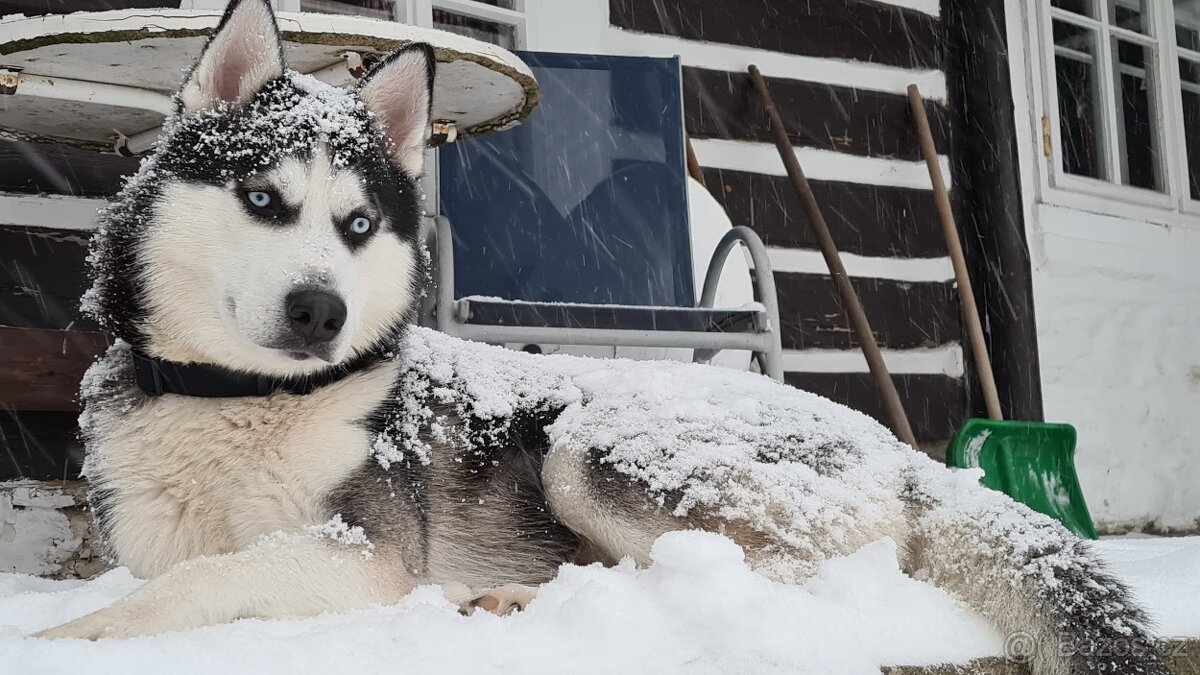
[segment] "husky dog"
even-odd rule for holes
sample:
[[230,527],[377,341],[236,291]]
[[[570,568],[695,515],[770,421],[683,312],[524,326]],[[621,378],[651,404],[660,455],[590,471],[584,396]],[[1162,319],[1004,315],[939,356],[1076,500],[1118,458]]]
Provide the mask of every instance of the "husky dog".
[[663,532],[696,527],[723,533],[742,546],[752,566],[777,579],[800,582],[821,562],[887,536],[897,541],[905,570],[946,589],[1011,633],[1028,636],[1036,673],[1165,673],[1143,613],[1083,542],[1052,521],[929,461],[865,416],[763,377],[688,364],[664,365],[528,355],[462,341],[411,326],[430,275],[420,239],[419,177],[428,136],[435,61],[429,46],[411,43],[379,61],[350,92],[285,70],[279,34],[267,0],[233,1],[183,86],[156,149],[104,215],[89,258],[95,282],[84,304],[120,340],[85,377],[83,427],[93,509],[111,558],[150,582],[115,604],[39,635],[96,639],[152,634],[253,617],[304,616],[395,602],[419,584],[438,584],[461,606],[501,612],[523,607],[564,562],[649,562],[651,544]]

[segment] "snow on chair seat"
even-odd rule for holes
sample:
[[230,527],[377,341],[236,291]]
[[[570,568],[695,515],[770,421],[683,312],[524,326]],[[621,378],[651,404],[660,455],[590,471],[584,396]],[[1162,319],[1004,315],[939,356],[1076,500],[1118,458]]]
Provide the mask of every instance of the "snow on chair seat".
[[715,332],[768,332],[769,326],[765,308],[760,304],[754,303],[743,308],[691,308],[570,303],[545,303],[513,301],[475,296],[458,299],[455,305],[457,317],[463,323],[498,326],[541,326],[561,328],[588,328],[602,330],[643,330]]

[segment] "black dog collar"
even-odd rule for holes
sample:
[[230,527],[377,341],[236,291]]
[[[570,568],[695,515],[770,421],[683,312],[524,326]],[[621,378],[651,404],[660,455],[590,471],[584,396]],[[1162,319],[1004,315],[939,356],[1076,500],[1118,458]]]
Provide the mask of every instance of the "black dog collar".
[[326,386],[362,369],[362,365],[355,367],[335,367],[310,376],[289,378],[244,374],[217,366],[204,364],[183,364],[154,358],[134,350],[132,354],[137,384],[142,391],[151,396],[170,394],[211,398],[268,396],[280,392],[304,395]]

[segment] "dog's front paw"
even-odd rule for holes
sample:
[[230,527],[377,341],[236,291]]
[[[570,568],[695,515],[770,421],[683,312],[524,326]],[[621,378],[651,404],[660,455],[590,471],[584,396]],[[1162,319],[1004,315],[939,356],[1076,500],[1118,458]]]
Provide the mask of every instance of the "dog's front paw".
[[148,630],[149,626],[139,626],[140,622],[136,619],[128,616],[117,607],[111,606],[83,616],[67,623],[35,633],[33,637],[49,639],[80,639],[95,640],[103,638],[126,637],[148,634],[158,631]]
[[477,608],[499,615],[504,615],[524,610],[536,595],[536,588],[517,584],[508,584],[490,590],[479,592],[476,597],[467,602],[460,604],[460,613],[471,616]]
[[95,640],[105,636],[107,626],[99,622],[90,620],[92,615],[87,615],[76,620],[34,633],[31,637],[46,639],[80,639]]
[[130,638],[198,627],[206,623],[186,607],[164,602],[148,602],[146,597],[136,593],[132,596],[119,600],[114,604],[61,625],[35,633],[33,637],[49,639],[83,639],[92,640],[112,638]]

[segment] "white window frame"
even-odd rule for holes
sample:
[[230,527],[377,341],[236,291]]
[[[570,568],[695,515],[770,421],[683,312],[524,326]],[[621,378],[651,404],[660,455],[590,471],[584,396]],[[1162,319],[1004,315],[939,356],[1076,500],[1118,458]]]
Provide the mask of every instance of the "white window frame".
[[[1099,18],[1090,19],[1052,7],[1050,0],[1024,0],[1028,35],[1035,138],[1040,178],[1040,202],[1166,224],[1200,225],[1200,201],[1193,200],[1189,193],[1186,149],[1183,142],[1184,136],[1179,55],[1193,55],[1178,47],[1175,34],[1174,9],[1171,0],[1152,0],[1149,4],[1150,36],[1111,25],[1108,20],[1108,2],[1098,0]],[[1109,175],[1120,176],[1120,158],[1110,151],[1120,148],[1119,132],[1114,123],[1118,119],[1117,102],[1112,70],[1111,38],[1154,48],[1158,72],[1156,86],[1162,91],[1154,108],[1161,152],[1158,169],[1161,173],[1163,192],[1067,173],[1062,165],[1063,154],[1054,53],[1053,19],[1065,16],[1074,24],[1086,26],[1098,33],[1100,38],[1097,68],[1102,106],[1106,106],[1103,117],[1104,160],[1108,163]],[[1044,152],[1048,143],[1050,156]]]
[[[539,0],[512,0],[513,9],[503,8],[472,0],[396,0],[393,19],[398,22],[418,26],[433,28],[433,9],[440,9],[466,16],[513,27],[515,50],[530,50],[530,23],[527,19],[530,9],[535,8]],[[428,215],[436,214],[439,209],[440,199],[438,181],[438,153],[432,149],[426,152],[425,172],[420,184],[425,196],[424,209]],[[272,0],[277,11],[300,11],[301,0]],[[220,3],[225,0],[213,0]]]
[[[513,9],[506,9],[468,0],[396,0],[397,21],[425,27],[433,28],[433,9],[442,9],[466,16],[513,26],[515,49],[522,50],[529,49],[529,38],[528,23],[526,19],[529,0],[513,0]],[[425,173],[422,179],[422,190],[425,195],[425,210],[427,215],[432,216],[440,212],[440,190],[438,154],[435,148],[426,151]]]
[[[528,49],[528,36],[527,5],[531,0],[512,0],[513,9],[502,8],[473,0],[396,0],[393,19],[397,22],[425,27],[433,27],[433,9],[450,11],[461,15],[509,26],[514,29],[514,48],[520,50]],[[271,0],[276,10],[301,12],[301,0]],[[218,5],[223,5],[225,0],[210,0]],[[191,0],[192,3],[211,1],[209,0]]]
[[433,27],[432,13],[435,8],[474,18],[512,27],[514,31],[514,48],[520,50],[528,49],[528,40],[526,0],[512,0],[513,9],[502,8],[472,0],[407,0],[408,4],[413,8],[415,23],[422,26]]
[[[472,0],[396,0],[393,19],[397,22],[424,27],[433,27],[433,9],[439,9],[453,12],[461,15],[505,25],[514,28],[514,48],[519,50],[528,49],[528,27],[526,5],[529,0],[512,0],[513,9],[503,8]],[[276,8],[282,11],[300,11],[301,0],[273,0]]]
[[[1184,212],[1200,216],[1200,199],[1191,199],[1188,171],[1188,157],[1183,143],[1188,130],[1184,128],[1182,93],[1183,81],[1179,63],[1181,56],[1200,65],[1200,52],[1186,49],[1178,46],[1178,38],[1171,40],[1170,66],[1171,86],[1169,94],[1171,98],[1170,104],[1175,112],[1176,138],[1179,143],[1179,151],[1176,158],[1176,169],[1180,175],[1181,207]],[[1167,4],[1171,14],[1170,19],[1174,21],[1174,4]],[[1191,133],[1200,133],[1199,129]],[[1175,30],[1174,24],[1170,27]]]

